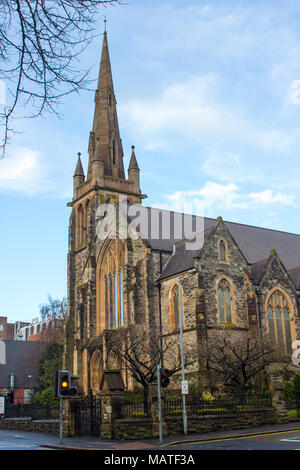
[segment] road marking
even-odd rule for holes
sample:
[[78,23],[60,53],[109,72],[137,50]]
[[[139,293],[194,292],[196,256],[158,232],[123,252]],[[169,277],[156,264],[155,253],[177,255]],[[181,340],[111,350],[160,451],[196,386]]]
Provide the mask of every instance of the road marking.
[[300,437],[295,437],[297,438],[293,438],[287,439],[289,438],[283,439],[281,439],[281,441],[294,442],[300,442]]
[[219,438],[188,442],[184,443],[184,442],[169,444],[169,446],[180,445],[184,445],[203,444],[212,442],[227,441],[232,440],[247,439],[260,437],[276,435],[287,433],[298,432],[299,428],[294,430],[286,430],[282,431],[265,433],[260,434],[246,435],[248,436],[227,437]]

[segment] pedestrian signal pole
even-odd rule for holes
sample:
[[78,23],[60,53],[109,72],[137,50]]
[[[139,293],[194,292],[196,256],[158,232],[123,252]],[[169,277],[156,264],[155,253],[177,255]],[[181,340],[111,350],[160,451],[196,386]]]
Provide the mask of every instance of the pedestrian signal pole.
[[73,397],[77,395],[77,387],[72,387],[71,382],[71,375],[70,371],[63,370],[55,371],[54,378],[54,396],[60,398],[60,416],[59,437],[59,441],[61,445],[63,441],[63,398],[69,398]]

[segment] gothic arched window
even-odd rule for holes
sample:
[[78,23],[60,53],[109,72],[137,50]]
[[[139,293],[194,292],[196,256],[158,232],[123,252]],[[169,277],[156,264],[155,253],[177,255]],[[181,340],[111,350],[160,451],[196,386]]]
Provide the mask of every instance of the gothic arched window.
[[115,140],[113,140],[112,143],[112,156],[113,164],[117,163],[116,162],[116,147]]
[[231,294],[229,282],[225,279],[223,279],[219,282],[217,291],[218,295],[218,309],[219,319],[220,323],[231,324],[232,322],[232,313]]
[[219,243],[219,261],[223,262],[227,262],[227,247],[224,241],[222,240],[220,240]]
[[86,243],[88,239],[88,214],[90,201],[88,198],[87,200],[84,207],[84,214],[83,231],[83,242]]
[[[179,295],[178,284],[177,283],[171,288],[170,295],[170,322],[171,330],[178,329],[180,328],[180,299]],[[183,304],[183,302],[183,292],[181,288],[181,300]]]
[[271,295],[268,300],[267,307],[268,321],[269,333],[272,339],[279,347],[281,351],[287,354],[291,354],[292,350],[292,341],[291,318],[291,314],[288,299],[286,295],[279,290],[275,290]]
[[118,237],[110,242],[105,251],[103,256],[99,259],[97,275],[97,329],[99,334],[104,329],[112,329],[124,326],[123,293],[125,253],[125,244]]
[[83,226],[84,222],[83,217],[84,219],[83,211],[83,207],[81,203],[78,207],[76,215],[76,243],[78,249],[83,242]]

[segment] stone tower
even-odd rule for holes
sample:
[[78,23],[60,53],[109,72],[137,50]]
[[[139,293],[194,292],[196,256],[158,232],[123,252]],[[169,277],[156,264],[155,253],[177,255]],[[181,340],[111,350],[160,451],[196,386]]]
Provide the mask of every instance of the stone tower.
[[[140,189],[140,173],[133,145],[128,172],[128,180],[125,176],[122,143],[120,136],[116,103],[107,38],[105,31],[103,39],[100,67],[97,89],[95,93],[95,102],[93,123],[89,138],[88,149],[88,168],[85,176],[79,152],[76,167],[73,178],[73,200],[68,204],[72,209],[69,226],[68,275],[68,317],[66,329],[65,366],[78,376],[85,393],[91,388],[88,369],[90,361],[93,354],[93,343],[103,341],[99,326],[97,326],[97,299],[96,291],[97,263],[103,242],[99,241],[96,234],[97,224],[96,212],[99,205],[110,201],[118,208],[119,196],[126,196],[128,204],[140,204],[144,196]],[[98,351],[103,351],[103,347],[98,345]],[[95,364],[99,359],[94,359]]]

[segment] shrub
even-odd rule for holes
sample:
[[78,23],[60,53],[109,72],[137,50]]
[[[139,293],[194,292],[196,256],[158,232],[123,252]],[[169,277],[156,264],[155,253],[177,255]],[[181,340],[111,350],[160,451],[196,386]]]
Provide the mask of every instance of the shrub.
[[147,414],[144,412],[134,412],[129,416],[132,418],[138,418],[147,417]]
[[215,397],[209,392],[203,392],[202,395],[202,399],[206,401],[211,402],[215,400]]
[[39,393],[36,401],[37,401],[37,405],[43,406],[47,406],[48,405],[52,407],[58,405],[59,401],[56,397],[53,396],[53,387],[48,387]]
[[285,400],[293,400],[295,398],[294,391],[294,387],[292,383],[288,381],[284,381],[284,394]]

